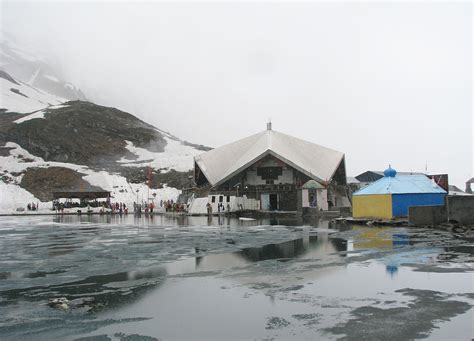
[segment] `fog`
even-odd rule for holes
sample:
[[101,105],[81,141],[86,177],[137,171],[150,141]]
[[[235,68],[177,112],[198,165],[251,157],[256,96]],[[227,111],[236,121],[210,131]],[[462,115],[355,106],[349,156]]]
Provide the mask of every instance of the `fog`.
[[473,176],[472,53],[472,3],[299,3],[245,2],[239,3],[103,2],[2,2],[2,29],[23,41],[39,46],[57,60],[68,79],[81,88],[91,101],[127,111],[187,141],[216,147],[265,129],[266,120],[271,119],[274,129],[346,153],[347,175],[356,175],[366,170],[382,170],[390,164],[399,171],[427,171],[431,173],[449,173],[450,181],[463,189],[465,180]]

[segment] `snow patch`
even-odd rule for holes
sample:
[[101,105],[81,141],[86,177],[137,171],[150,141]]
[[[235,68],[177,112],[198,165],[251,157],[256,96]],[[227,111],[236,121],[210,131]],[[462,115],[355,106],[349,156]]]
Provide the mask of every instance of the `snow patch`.
[[44,119],[44,117],[45,111],[39,111],[21,118],[14,121],[14,123],[20,124],[21,123],[28,121],[32,119],[38,119],[36,118]]
[[126,147],[129,151],[137,156],[137,160],[132,160],[123,158],[118,162],[125,166],[138,167],[150,166],[157,169],[165,169],[167,170],[174,169],[182,172],[191,170],[194,166],[194,161],[193,157],[203,152],[192,147],[184,145],[181,141],[165,136],[164,138],[167,143],[164,152],[159,153],[157,152],[152,152],[146,149],[134,146],[132,142],[128,141]]
[[69,107],[69,105],[65,104],[62,104],[58,105],[54,105],[47,108],[49,109],[57,109]]
[[[19,85],[14,85],[4,78],[0,78],[0,89],[1,93],[0,98],[0,108],[7,109],[7,112],[30,113],[47,108],[48,106],[61,104],[67,101],[66,99],[49,94],[39,90],[22,82],[18,81]],[[12,88],[19,90],[19,91],[26,96],[23,96],[10,90]]]
[[40,68],[38,68],[33,74],[27,83],[30,85],[32,85],[36,79],[40,71]]
[[59,82],[59,79],[51,75],[43,74],[43,78],[44,77],[54,82]]
[[[0,213],[19,213],[15,210],[18,208],[24,208],[26,211],[26,205],[29,203],[34,203],[36,204],[41,201],[35,197],[29,192],[17,185],[9,184],[0,181]],[[40,210],[52,206],[52,204],[48,203],[40,203]]]
[[[141,202],[154,199],[155,204],[160,208],[160,201],[172,200],[176,200],[181,191],[175,188],[169,187],[165,187],[161,189],[149,189],[146,184],[136,184],[128,183],[125,177],[104,171],[94,171],[86,166],[59,162],[46,162],[42,158],[33,155],[15,143],[9,142],[4,145],[9,148],[13,148],[8,156],[4,157],[0,157],[0,174],[9,176],[14,179],[14,183],[7,184],[0,180],[0,213],[5,214],[17,213],[16,208],[26,208],[27,203],[40,203],[40,212],[51,212],[52,202],[42,203],[30,193],[23,189],[17,184],[21,182],[22,175],[14,176],[10,173],[20,173],[31,167],[61,167],[68,168],[80,173],[87,174],[82,178],[87,181],[92,185],[98,186],[107,191],[111,192],[111,202],[121,202],[126,203],[129,207],[133,207],[133,202]],[[29,158],[31,162],[23,162],[25,158]]]

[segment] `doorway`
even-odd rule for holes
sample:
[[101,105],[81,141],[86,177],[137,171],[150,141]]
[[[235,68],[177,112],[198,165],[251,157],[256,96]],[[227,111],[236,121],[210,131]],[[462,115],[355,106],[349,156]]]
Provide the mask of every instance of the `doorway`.
[[278,194],[270,194],[269,197],[269,205],[270,210],[275,211],[273,210],[278,210]]

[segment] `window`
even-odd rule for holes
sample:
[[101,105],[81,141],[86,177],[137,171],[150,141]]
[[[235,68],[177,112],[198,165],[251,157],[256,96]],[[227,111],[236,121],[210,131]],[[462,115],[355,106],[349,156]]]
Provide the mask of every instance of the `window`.
[[230,196],[228,195],[226,199],[226,202],[229,203],[230,201]]
[[266,180],[266,184],[274,185],[272,184],[274,184],[274,180]]
[[219,202],[222,203],[223,201],[223,196],[219,196]]
[[258,167],[257,170],[257,175],[261,177],[264,180],[276,180],[279,178],[278,177],[282,175],[282,167]]
[[214,202],[215,204],[215,196],[212,196],[211,200],[213,204]]

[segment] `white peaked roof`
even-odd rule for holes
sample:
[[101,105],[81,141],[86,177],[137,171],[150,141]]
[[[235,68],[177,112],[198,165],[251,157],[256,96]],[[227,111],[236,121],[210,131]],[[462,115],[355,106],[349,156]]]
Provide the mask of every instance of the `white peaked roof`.
[[344,157],[343,153],[309,142],[273,130],[269,129],[199,155],[193,158],[208,180],[211,186],[219,185],[250,166],[267,155],[272,155],[310,177],[318,181],[329,181],[340,164]]

